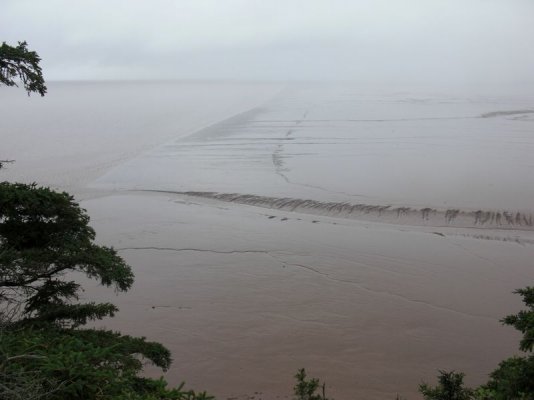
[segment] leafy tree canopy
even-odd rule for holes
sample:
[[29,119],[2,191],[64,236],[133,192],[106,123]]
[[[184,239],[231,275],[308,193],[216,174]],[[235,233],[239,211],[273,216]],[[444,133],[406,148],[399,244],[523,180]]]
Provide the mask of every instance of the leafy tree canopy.
[[[28,94],[35,92],[44,96],[47,91],[39,62],[42,61],[35,51],[28,51],[26,42],[19,42],[17,46],[9,46],[4,41],[0,47],[0,85],[13,86],[17,86],[17,80],[21,81]],[[0,160],[0,169],[7,163],[13,162],[11,160]]]
[[462,373],[440,371],[440,374],[438,378],[438,386],[433,387],[425,383],[421,384],[419,388],[420,393],[423,394],[424,400],[470,400],[473,394],[472,390],[464,387],[463,384],[464,374]]
[[325,390],[325,383],[321,384],[317,378],[307,378],[307,374],[304,368],[298,370],[297,374],[295,376],[297,382],[293,389],[295,397],[295,400],[330,400],[326,397]]
[[41,68],[38,64],[41,60],[36,52],[28,50],[27,44],[24,40],[23,42],[18,42],[18,46],[9,46],[4,41],[0,47],[0,83],[9,86],[17,86],[17,80],[21,81],[28,95],[32,92],[38,93],[43,97],[47,91]]
[[75,304],[81,286],[74,281],[62,278],[65,273],[75,271],[80,272],[91,278],[98,279],[104,286],[111,286],[118,291],[127,291],[133,283],[133,274],[130,267],[119,257],[114,249],[94,244],[95,232],[88,226],[89,218],[70,195],[31,185],[2,182],[0,186],[0,299],[13,307],[21,306],[19,318],[25,321],[39,321],[55,323],[64,326],[77,326],[85,324],[88,320],[111,316],[116,311],[116,307],[108,303],[97,303]]
[[512,326],[518,330],[524,335],[520,343],[520,350],[528,352],[532,352],[534,345],[534,287],[525,287],[527,288],[515,290],[515,293],[520,294],[527,308],[526,310],[522,310],[517,314],[507,316],[501,321],[506,325]]
[[27,326],[20,329],[10,329],[3,332],[0,347],[1,354],[14,354],[23,356],[10,356],[0,360],[0,370],[6,390],[2,394],[20,392],[19,387],[22,381],[27,385],[27,380],[20,379],[30,374],[33,386],[37,383],[38,393],[47,399],[85,399],[116,398],[128,395],[154,393],[154,382],[137,376],[141,370],[143,357],[161,367],[166,368],[170,365],[170,353],[161,344],[148,342],[141,338],[136,338],[107,331],[97,330],[64,329],[51,327],[44,329]]

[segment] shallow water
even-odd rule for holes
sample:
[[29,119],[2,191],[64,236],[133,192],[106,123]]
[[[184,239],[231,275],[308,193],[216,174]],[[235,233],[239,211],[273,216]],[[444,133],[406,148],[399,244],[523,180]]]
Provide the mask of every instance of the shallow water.
[[48,84],[48,94],[43,98],[36,96],[28,97],[23,90],[16,88],[3,88],[0,92],[1,115],[0,126],[0,159],[13,159],[17,162],[3,172],[7,179],[30,182],[35,181],[79,193],[90,182],[111,169],[167,141],[186,136],[218,121],[232,116],[269,99],[280,90],[280,85],[255,83],[196,82],[53,82]]
[[[531,211],[534,197],[533,151],[534,101],[533,97],[461,97],[443,94],[430,97],[405,93],[377,94],[358,93],[358,86],[292,86],[272,100],[252,110],[179,140],[171,141],[105,175],[97,183],[112,183],[113,187],[183,191],[209,191],[342,202],[444,209]],[[142,177],[129,173],[132,169],[143,169]]]
[[85,297],[114,301],[122,311],[103,325],[160,341],[172,350],[175,362],[166,376],[174,385],[185,379],[195,389],[206,389],[220,397],[268,399],[290,397],[294,374],[301,366],[327,381],[327,394],[337,398],[392,399],[396,393],[414,399],[421,379],[432,380],[439,368],[466,371],[469,384],[480,384],[501,359],[515,352],[519,336],[498,322],[502,316],[516,311],[522,303],[510,292],[534,280],[532,216],[534,200],[533,150],[534,98],[528,95],[471,92],[379,89],[344,84],[127,83],[51,84],[50,97],[28,99],[17,91],[0,92],[3,107],[0,131],[3,158],[17,158],[2,174],[8,180],[36,181],[73,192],[90,214],[100,242],[117,247],[137,274],[134,288],[120,297],[88,281]]

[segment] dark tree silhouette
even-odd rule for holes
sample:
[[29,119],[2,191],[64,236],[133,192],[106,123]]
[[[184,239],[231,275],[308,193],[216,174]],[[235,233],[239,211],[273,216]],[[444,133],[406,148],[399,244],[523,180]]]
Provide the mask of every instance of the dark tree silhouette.
[[18,42],[18,46],[9,46],[4,41],[0,47],[0,83],[9,86],[17,86],[17,78],[21,81],[29,96],[33,92],[39,93],[43,97],[47,91],[39,62],[42,60],[35,51],[28,51],[27,44],[24,40],[23,42]]

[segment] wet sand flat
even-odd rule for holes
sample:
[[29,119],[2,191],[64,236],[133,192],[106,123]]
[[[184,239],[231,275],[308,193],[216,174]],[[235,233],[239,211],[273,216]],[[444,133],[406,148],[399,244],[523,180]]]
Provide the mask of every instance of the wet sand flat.
[[515,351],[518,335],[498,322],[500,317],[517,309],[521,303],[509,292],[532,280],[532,245],[496,240],[485,240],[461,235],[478,234],[477,230],[457,232],[440,229],[439,235],[429,229],[351,221],[286,212],[261,210],[254,207],[198,203],[183,196],[130,194],[85,201],[103,243],[113,243],[136,271],[136,284],[130,293],[116,297],[96,286],[87,292],[120,305],[121,313],[103,325],[160,340],[172,349],[176,361],[166,376],[172,382],[186,381],[193,386],[207,389],[221,398],[247,398],[261,391],[259,398],[277,398],[291,393],[293,373],[300,367],[306,367],[314,375],[327,380],[329,393],[336,398],[387,399],[398,393],[418,399],[415,390],[422,379],[432,380],[439,368],[465,371],[471,384],[483,383],[486,374],[503,358]]
[[[465,371],[469,384],[480,384],[499,361],[517,351],[518,334],[498,322],[504,315],[517,311],[522,303],[510,292],[534,280],[533,187],[534,99],[522,95],[395,92],[363,89],[356,85],[293,84],[219,89],[209,110],[199,111],[195,120],[175,99],[158,97],[158,88],[150,88],[156,107],[136,111],[144,130],[132,130],[129,108],[117,116],[117,145],[95,162],[91,173],[84,175],[72,160],[68,180],[58,173],[62,159],[55,146],[40,150],[47,161],[39,172],[43,182],[74,191],[88,211],[100,242],[116,247],[134,269],[137,279],[131,292],[119,296],[88,282],[86,298],[110,299],[122,309],[116,317],[97,324],[162,342],[173,352],[175,362],[165,376],[174,385],[184,380],[195,389],[205,389],[221,398],[290,398],[294,372],[302,367],[327,382],[327,393],[335,398],[392,399],[396,393],[414,399],[420,380],[433,380],[439,368]],[[89,152],[79,152],[80,163],[88,162],[115,132],[96,129]],[[15,165],[5,171],[6,180],[32,176],[32,163]],[[28,138],[38,134],[37,127],[21,126]],[[59,139],[67,130],[49,129],[48,134]],[[23,151],[23,146],[10,136],[14,148]],[[192,130],[178,130],[182,119]],[[128,152],[121,150],[121,140],[128,140]],[[85,128],[73,132],[84,137]]]

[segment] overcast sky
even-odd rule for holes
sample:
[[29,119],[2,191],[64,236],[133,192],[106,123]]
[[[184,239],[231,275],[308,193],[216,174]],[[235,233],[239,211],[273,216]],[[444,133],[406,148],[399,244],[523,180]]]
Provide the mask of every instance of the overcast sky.
[[46,79],[170,79],[349,80],[375,82],[486,82],[517,83],[534,81],[534,0],[240,0],[0,0],[0,40],[13,44],[18,40],[26,40],[42,57]]

